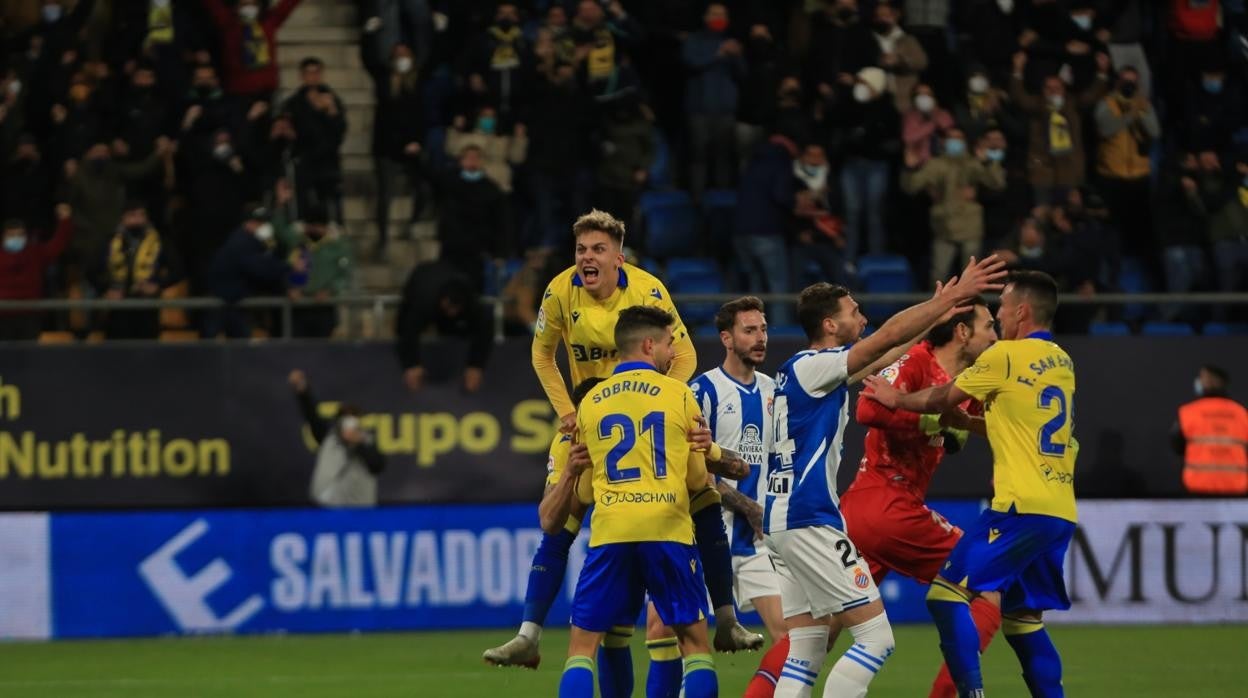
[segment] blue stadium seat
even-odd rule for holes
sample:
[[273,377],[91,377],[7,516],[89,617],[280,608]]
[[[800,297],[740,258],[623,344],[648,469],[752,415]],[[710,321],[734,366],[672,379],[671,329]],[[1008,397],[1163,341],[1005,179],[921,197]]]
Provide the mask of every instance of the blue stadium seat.
[[648,171],[647,185],[650,189],[659,190],[666,189],[671,186],[671,149],[660,129],[656,127],[652,130],[655,141],[655,148],[654,159]]
[[[913,276],[908,260],[904,257],[897,255],[864,255],[859,258],[857,265],[857,273],[861,290],[865,293],[907,293],[914,291]],[[905,303],[873,303],[865,306],[863,311],[868,317],[877,322],[882,322],[905,307]]]
[[722,279],[722,275],[718,266],[714,260],[703,258],[682,258],[668,259],[666,267],[666,277],[669,281],[680,278],[693,277]]
[[684,192],[648,192],[643,195],[641,205],[644,222],[645,240],[644,247],[647,253],[661,259],[694,254],[697,247],[698,237],[698,219],[697,212],[688,194]]
[[1147,322],[1142,326],[1141,331],[1143,335],[1150,336],[1190,336],[1195,334],[1193,328],[1189,325],[1185,323],[1167,322]]
[[1129,327],[1126,323],[1120,322],[1095,322],[1090,325],[1088,335],[1096,337],[1119,336],[1130,336],[1131,332]]
[[[717,274],[698,274],[672,275],[670,262],[667,283],[668,290],[674,295],[685,294],[711,294],[723,292],[722,278]],[[720,305],[716,302],[694,301],[676,303],[682,321],[689,327],[711,323]],[[680,260],[684,262],[689,262],[694,260]]]
[[1203,328],[1203,334],[1208,336],[1248,335],[1248,324],[1239,323],[1209,322]]
[[768,327],[768,333],[770,338],[806,339],[806,335],[803,329],[797,325],[776,325]]
[[713,189],[705,192],[702,199],[702,208],[709,246],[715,256],[720,259],[733,258],[732,236],[733,220],[738,202],[737,191],[729,189]]
[[[1141,261],[1136,258],[1123,258],[1121,265],[1119,277],[1119,284],[1124,293],[1147,293],[1152,292],[1154,288]],[[1124,307],[1124,316],[1128,321],[1145,319],[1152,311],[1151,306],[1141,303],[1126,303]]]
[[428,129],[425,142],[422,147],[422,152],[428,154],[430,171],[435,172],[442,172],[450,166],[450,159],[445,151],[446,145],[446,128],[442,126],[435,126]]
[[662,278],[663,274],[662,264],[656,259],[649,257],[645,257],[640,260],[641,268],[653,275]]
[[524,266],[524,260],[517,258],[506,259],[502,269],[497,269],[491,260],[483,261],[484,271],[484,294],[490,296],[498,296],[511,278]]

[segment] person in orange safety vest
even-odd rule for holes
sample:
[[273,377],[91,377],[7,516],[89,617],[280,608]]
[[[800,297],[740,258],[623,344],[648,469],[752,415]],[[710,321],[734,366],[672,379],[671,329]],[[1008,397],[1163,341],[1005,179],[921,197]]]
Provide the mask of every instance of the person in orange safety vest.
[[1248,409],[1228,397],[1229,374],[1217,366],[1206,365],[1201,368],[1195,383],[1197,399],[1180,406],[1178,420],[1172,430],[1173,448],[1184,457],[1183,482],[1188,492],[1199,495],[1248,496]]

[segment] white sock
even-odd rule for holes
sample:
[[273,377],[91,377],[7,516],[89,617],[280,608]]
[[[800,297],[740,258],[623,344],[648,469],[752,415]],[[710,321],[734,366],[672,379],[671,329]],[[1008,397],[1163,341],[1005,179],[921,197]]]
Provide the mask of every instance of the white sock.
[[894,649],[894,637],[886,614],[882,612],[875,617],[849,628],[855,642],[835,664],[825,685],[823,698],[865,698],[869,684]]
[[540,640],[542,630],[542,626],[532,622],[526,621],[521,624],[518,634],[537,644]]
[[776,685],[774,698],[807,698],[812,695],[812,691],[827,653],[827,645],[829,628],[823,625],[791,629],[789,633],[790,645],[789,653]]
[[732,605],[724,605],[714,609],[714,613],[717,626],[726,626],[730,627],[738,622],[734,606]]

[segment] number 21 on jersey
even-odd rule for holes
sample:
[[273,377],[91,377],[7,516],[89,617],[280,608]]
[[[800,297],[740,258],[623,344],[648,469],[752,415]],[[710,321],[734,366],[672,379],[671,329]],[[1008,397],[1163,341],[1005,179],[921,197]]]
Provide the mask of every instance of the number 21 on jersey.
[[1066,429],[1064,438],[1061,433],[1070,421],[1071,412],[1067,396],[1059,386],[1048,385],[1043,387],[1038,397],[1038,407],[1042,410],[1049,411],[1056,408],[1056,414],[1040,428],[1038,436],[1038,452],[1042,455],[1061,457],[1065,455],[1069,439],[1070,430]]
[[[605,440],[613,438],[618,432],[620,441],[608,452],[605,461],[605,469],[607,480],[612,483],[620,483],[641,480],[641,466],[646,458],[644,453],[629,457],[636,445],[638,430],[644,435],[649,432],[651,444],[649,461],[656,479],[664,479],[667,474],[664,412],[654,411],[645,415],[640,421],[639,428],[628,415],[617,413],[606,415],[599,423],[599,437]],[[626,458],[635,465],[626,468],[621,462]]]

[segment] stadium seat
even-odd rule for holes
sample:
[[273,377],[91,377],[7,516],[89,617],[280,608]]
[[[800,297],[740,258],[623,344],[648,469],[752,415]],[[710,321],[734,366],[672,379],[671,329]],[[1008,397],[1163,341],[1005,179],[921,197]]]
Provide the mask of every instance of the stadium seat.
[[1244,335],[1248,334],[1248,324],[1244,323],[1235,323],[1211,322],[1204,325],[1202,333],[1206,336],[1215,336]]
[[643,195],[641,204],[644,223],[645,250],[649,254],[662,259],[693,254],[697,248],[698,236],[698,215],[687,192],[649,192]]
[[768,334],[770,338],[806,339],[806,335],[803,329],[797,325],[776,325],[768,327]]
[[[712,261],[709,270],[704,263],[710,260],[672,259],[668,265],[667,287],[672,294],[713,294],[724,292],[722,279]],[[711,323],[719,307],[720,303],[703,301],[683,302],[675,303],[682,320],[688,327]]]
[[1130,328],[1126,323],[1120,322],[1095,322],[1090,325],[1088,335],[1096,337],[1119,336],[1130,336],[1131,333]]
[[1148,322],[1143,324],[1141,331],[1142,334],[1148,336],[1190,336],[1195,334],[1193,328],[1189,325],[1185,323],[1165,322]]
[[445,150],[446,146],[446,128],[441,126],[435,126],[428,129],[425,143],[422,148],[422,152],[428,155],[430,171],[435,172],[440,172],[450,167],[450,160]]
[[649,257],[645,257],[639,260],[639,266],[646,271],[655,276],[662,278],[663,276],[663,271],[662,264],[656,259]]
[[[1133,258],[1123,258],[1121,265],[1119,279],[1119,284],[1124,293],[1147,293],[1154,290],[1153,286],[1143,265],[1139,259]],[[1125,319],[1129,321],[1137,321],[1145,319],[1151,312],[1151,306],[1141,303],[1128,303],[1123,306]]]
[[732,257],[732,236],[733,220],[738,202],[736,190],[727,189],[706,190],[701,203],[708,244],[714,255],[722,260]]
[[647,184],[649,188],[656,190],[668,189],[671,185],[671,164],[672,160],[670,147],[660,129],[655,127],[653,131],[655,146],[654,158],[647,174]]
[[[904,257],[897,255],[864,255],[859,258],[857,266],[859,286],[864,293],[908,293],[914,291],[913,276],[908,260]],[[881,322],[905,307],[905,303],[872,303],[864,306],[864,312],[868,317]]]
[[718,265],[713,260],[702,258],[673,258],[668,260],[666,267],[666,278],[670,281],[676,279],[690,277],[711,277],[717,279],[723,279]]

